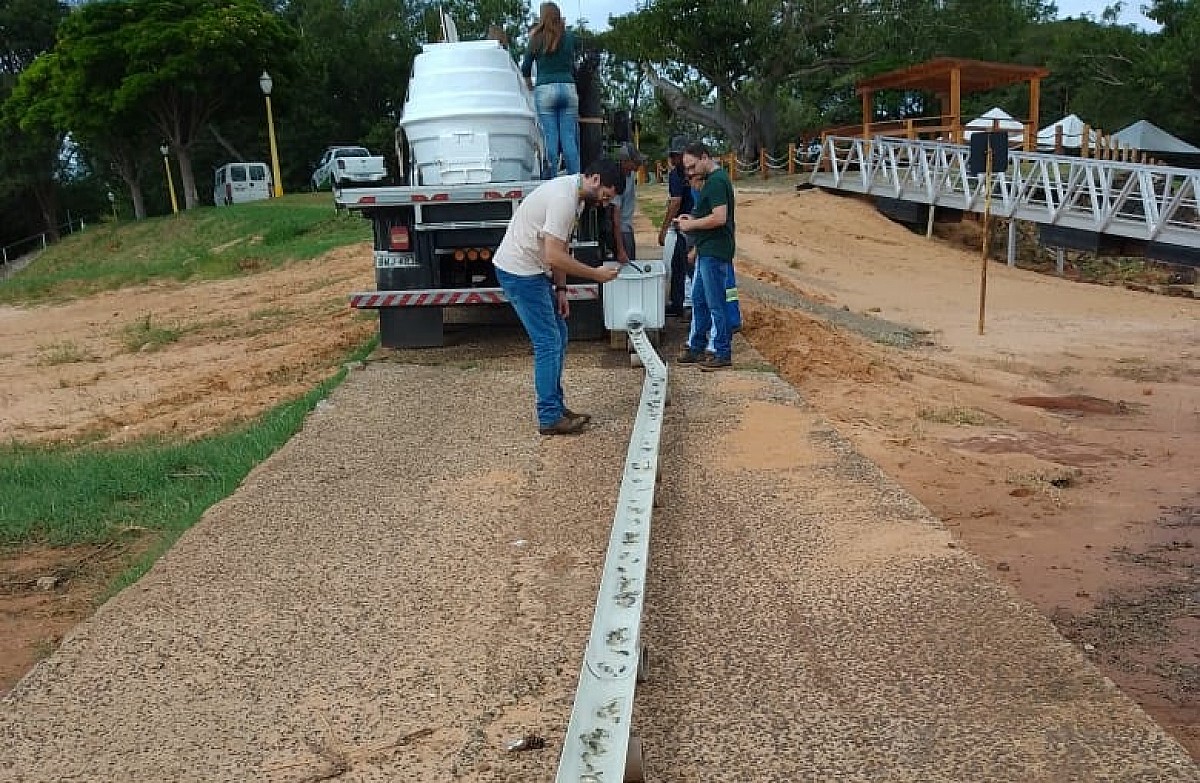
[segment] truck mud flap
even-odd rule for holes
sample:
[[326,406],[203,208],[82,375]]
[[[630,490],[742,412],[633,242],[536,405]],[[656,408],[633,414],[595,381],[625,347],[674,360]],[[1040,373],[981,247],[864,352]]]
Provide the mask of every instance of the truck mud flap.
[[407,308],[379,308],[379,332],[381,345],[388,348],[418,348],[441,347],[444,343],[443,313],[441,307],[411,307]]
[[575,301],[570,302],[571,312],[568,322],[568,340],[596,340],[605,338],[607,334],[604,321],[603,307],[600,299]]

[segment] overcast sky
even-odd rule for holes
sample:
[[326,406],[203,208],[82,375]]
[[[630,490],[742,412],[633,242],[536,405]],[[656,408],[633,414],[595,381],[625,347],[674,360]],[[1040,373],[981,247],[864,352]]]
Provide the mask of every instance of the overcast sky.
[[[557,0],[568,22],[574,24],[581,17],[586,18],[590,29],[599,31],[606,28],[609,15],[619,15],[633,11],[636,6],[636,0]],[[1103,0],[1056,0],[1060,18],[1076,17],[1082,14],[1088,14],[1098,19],[1108,3]],[[1142,15],[1139,8],[1144,4],[1142,0],[1125,3],[1120,19],[1122,24],[1134,24],[1148,30],[1157,30],[1159,26]],[[532,0],[531,4],[535,11],[539,0]]]

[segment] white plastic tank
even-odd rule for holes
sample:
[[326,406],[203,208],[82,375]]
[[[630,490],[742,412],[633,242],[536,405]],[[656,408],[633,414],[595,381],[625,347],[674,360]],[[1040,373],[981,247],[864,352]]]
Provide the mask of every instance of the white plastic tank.
[[414,63],[400,124],[411,146],[417,185],[447,185],[530,180],[541,178],[542,139],[532,96],[510,54],[496,41],[490,40],[425,44]]

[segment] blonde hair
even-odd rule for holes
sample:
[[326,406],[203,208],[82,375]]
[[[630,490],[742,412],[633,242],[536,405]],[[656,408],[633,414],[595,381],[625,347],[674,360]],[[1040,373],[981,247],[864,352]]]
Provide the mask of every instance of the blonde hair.
[[531,48],[535,54],[548,54],[557,51],[563,37],[565,29],[565,24],[559,6],[553,2],[543,2],[540,7],[540,15],[538,23],[532,28],[531,39]]

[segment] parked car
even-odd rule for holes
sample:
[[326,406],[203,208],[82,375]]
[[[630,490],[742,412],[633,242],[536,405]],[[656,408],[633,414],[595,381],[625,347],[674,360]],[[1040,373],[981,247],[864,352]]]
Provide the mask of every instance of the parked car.
[[364,186],[384,184],[387,177],[386,163],[382,156],[373,156],[364,146],[332,146],[327,149],[317,163],[311,178],[311,183],[313,190],[340,188],[350,186]]
[[273,192],[273,183],[268,165],[260,162],[240,162],[226,164],[217,169],[214,176],[214,187],[213,196],[215,205],[222,206],[271,198]]

